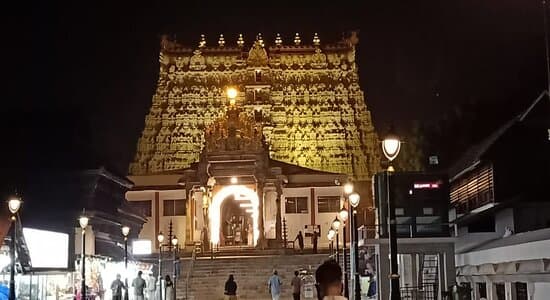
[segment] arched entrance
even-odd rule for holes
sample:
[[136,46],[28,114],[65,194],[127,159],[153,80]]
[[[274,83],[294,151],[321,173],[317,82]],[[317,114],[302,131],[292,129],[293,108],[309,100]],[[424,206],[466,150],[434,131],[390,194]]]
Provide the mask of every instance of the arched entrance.
[[256,246],[259,238],[259,225],[258,221],[259,217],[259,199],[257,194],[251,189],[243,185],[231,185],[224,187],[213,196],[212,204],[209,209],[210,240],[214,245],[218,245],[220,242],[221,214],[221,207],[224,200],[231,196],[237,201],[244,200],[249,201],[250,205],[248,209],[251,215],[253,226],[253,245]]

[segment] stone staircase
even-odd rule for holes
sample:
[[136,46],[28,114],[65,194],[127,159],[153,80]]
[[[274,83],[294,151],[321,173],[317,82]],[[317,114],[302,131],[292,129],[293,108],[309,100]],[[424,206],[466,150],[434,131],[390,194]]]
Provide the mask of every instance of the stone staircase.
[[[237,294],[239,299],[271,300],[267,287],[267,281],[275,268],[283,281],[281,299],[292,299],[290,283],[295,271],[301,269],[310,269],[313,274],[318,266],[329,257],[325,254],[308,254],[296,255],[239,256],[223,257],[217,257],[213,260],[205,257],[196,259],[190,278],[190,280],[186,296],[186,276],[177,282],[177,299],[196,300],[224,300],[224,286],[229,274],[233,274],[238,286]],[[187,274],[188,261],[182,267],[182,275]]]

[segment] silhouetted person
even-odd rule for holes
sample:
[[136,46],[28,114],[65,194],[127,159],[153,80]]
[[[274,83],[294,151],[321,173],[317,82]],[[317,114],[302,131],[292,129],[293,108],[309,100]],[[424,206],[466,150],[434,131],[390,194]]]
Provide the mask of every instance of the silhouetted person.
[[298,240],[299,247],[301,252],[303,252],[304,248],[304,239],[303,235],[301,231],[300,230],[294,241]]
[[175,300],[174,289],[174,285],[169,275],[166,275],[165,278],[165,299],[168,300]]
[[226,295],[226,299],[229,300],[236,300],[237,298],[236,293],[237,289],[237,285],[235,281],[234,280],[234,276],[231,274],[230,274],[228,279],[225,284],[224,295]]
[[121,280],[121,275],[117,273],[116,278],[112,283],[110,287],[110,288],[112,292],[112,299],[115,300],[121,300],[122,298],[122,289],[126,289],[127,288],[123,282]]
[[301,291],[302,281],[300,277],[299,276],[299,272],[297,271],[294,272],[295,277],[292,279],[291,284],[291,285],[293,289],[293,299],[296,300],[300,300]]
[[342,296],[343,285],[342,284],[342,272],[341,268],[338,263],[334,260],[326,260],[322,265],[317,268],[315,275],[316,278],[317,296],[319,300],[345,300],[346,298]]
[[316,254],[317,252],[317,247],[318,239],[316,231],[315,233],[314,231],[312,239],[313,247],[313,253]]
[[146,282],[142,277],[141,279],[142,271],[138,271],[137,276],[133,281],[132,283],[132,287],[134,287],[134,299],[137,300],[144,300],[144,290],[146,286]]

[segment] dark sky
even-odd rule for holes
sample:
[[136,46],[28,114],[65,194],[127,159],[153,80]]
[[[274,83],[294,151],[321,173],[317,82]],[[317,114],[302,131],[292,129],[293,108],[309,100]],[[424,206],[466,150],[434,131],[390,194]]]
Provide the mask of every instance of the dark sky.
[[288,43],[295,32],[300,32],[303,41],[310,41],[314,32],[318,32],[323,41],[336,41],[345,30],[360,29],[360,42],[357,54],[361,81],[367,103],[378,129],[383,130],[391,123],[404,129],[414,120],[435,120],[461,102],[484,101],[495,103],[494,114],[507,113],[506,106],[526,107],[545,87],[545,68],[542,8],[539,0],[459,1],[424,0],[418,1],[341,1],[324,4],[319,1],[256,1],[252,4],[236,1],[215,2],[199,1],[178,1],[179,5],[167,3],[142,7],[127,5],[83,6],[78,0],[70,4],[56,5],[44,2],[8,19],[15,24],[9,40],[16,49],[7,58],[12,70],[8,83],[10,92],[5,94],[2,130],[6,139],[16,146],[4,148],[5,165],[18,170],[65,165],[87,166],[94,163],[110,165],[122,172],[126,172],[128,163],[132,159],[157,80],[158,70],[159,36],[163,33],[175,34],[181,42],[192,46],[196,45],[200,34],[205,33],[209,44],[216,43],[219,34],[224,33],[227,43],[235,43],[236,33],[243,32],[248,41],[260,31],[268,42],[272,42],[274,33],[280,32]]

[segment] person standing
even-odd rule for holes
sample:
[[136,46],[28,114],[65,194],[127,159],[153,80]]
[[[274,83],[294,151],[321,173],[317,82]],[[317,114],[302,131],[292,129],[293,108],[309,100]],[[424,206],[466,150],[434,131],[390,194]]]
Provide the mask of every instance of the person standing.
[[293,290],[293,299],[296,300],[300,300],[301,291],[302,281],[300,277],[299,276],[299,272],[297,271],[294,272],[295,277],[292,279],[291,283]]
[[224,295],[226,295],[226,299],[229,300],[236,300],[237,298],[236,293],[237,289],[237,285],[235,281],[234,282],[234,278],[233,274],[230,274],[228,279],[225,284]]
[[134,287],[134,299],[137,300],[144,300],[144,289],[146,288],[146,284],[145,279],[141,278],[142,274],[142,271],[138,271],[137,276],[133,281],[132,284],[133,289]]
[[315,277],[317,284],[317,296],[319,300],[347,300],[342,294],[343,289],[342,280],[342,271],[340,265],[336,261],[332,259],[324,262],[320,267],[316,270]]
[[172,281],[169,275],[166,275],[165,278],[165,300],[175,300],[174,290],[174,286]]
[[313,253],[316,254],[317,254],[317,247],[318,239],[317,232],[313,232],[312,242],[313,244]]
[[301,252],[303,253],[304,247],[304,239],[303,235],[301,231],[300,230],[294,241],[298,240],[299,247]]
[[278,274],[277,270],[273,270],[273,275],[269,278],[268,283],[268,288],[272,298],[272,300],[279,300],[279,299],[281,292],[281,287],[282,283]]
[[110,288],[112,292],[112,300],[122,300],[122,289],[127,289],[127,288],[121,280],[121,275],[117,273],[116,278],[112,283],[110,287]]
[[146,285],[147,299],[150,300],[155,300],[156,283],[156,279],[153,273],[151,272],[150,272],[147,278]]

